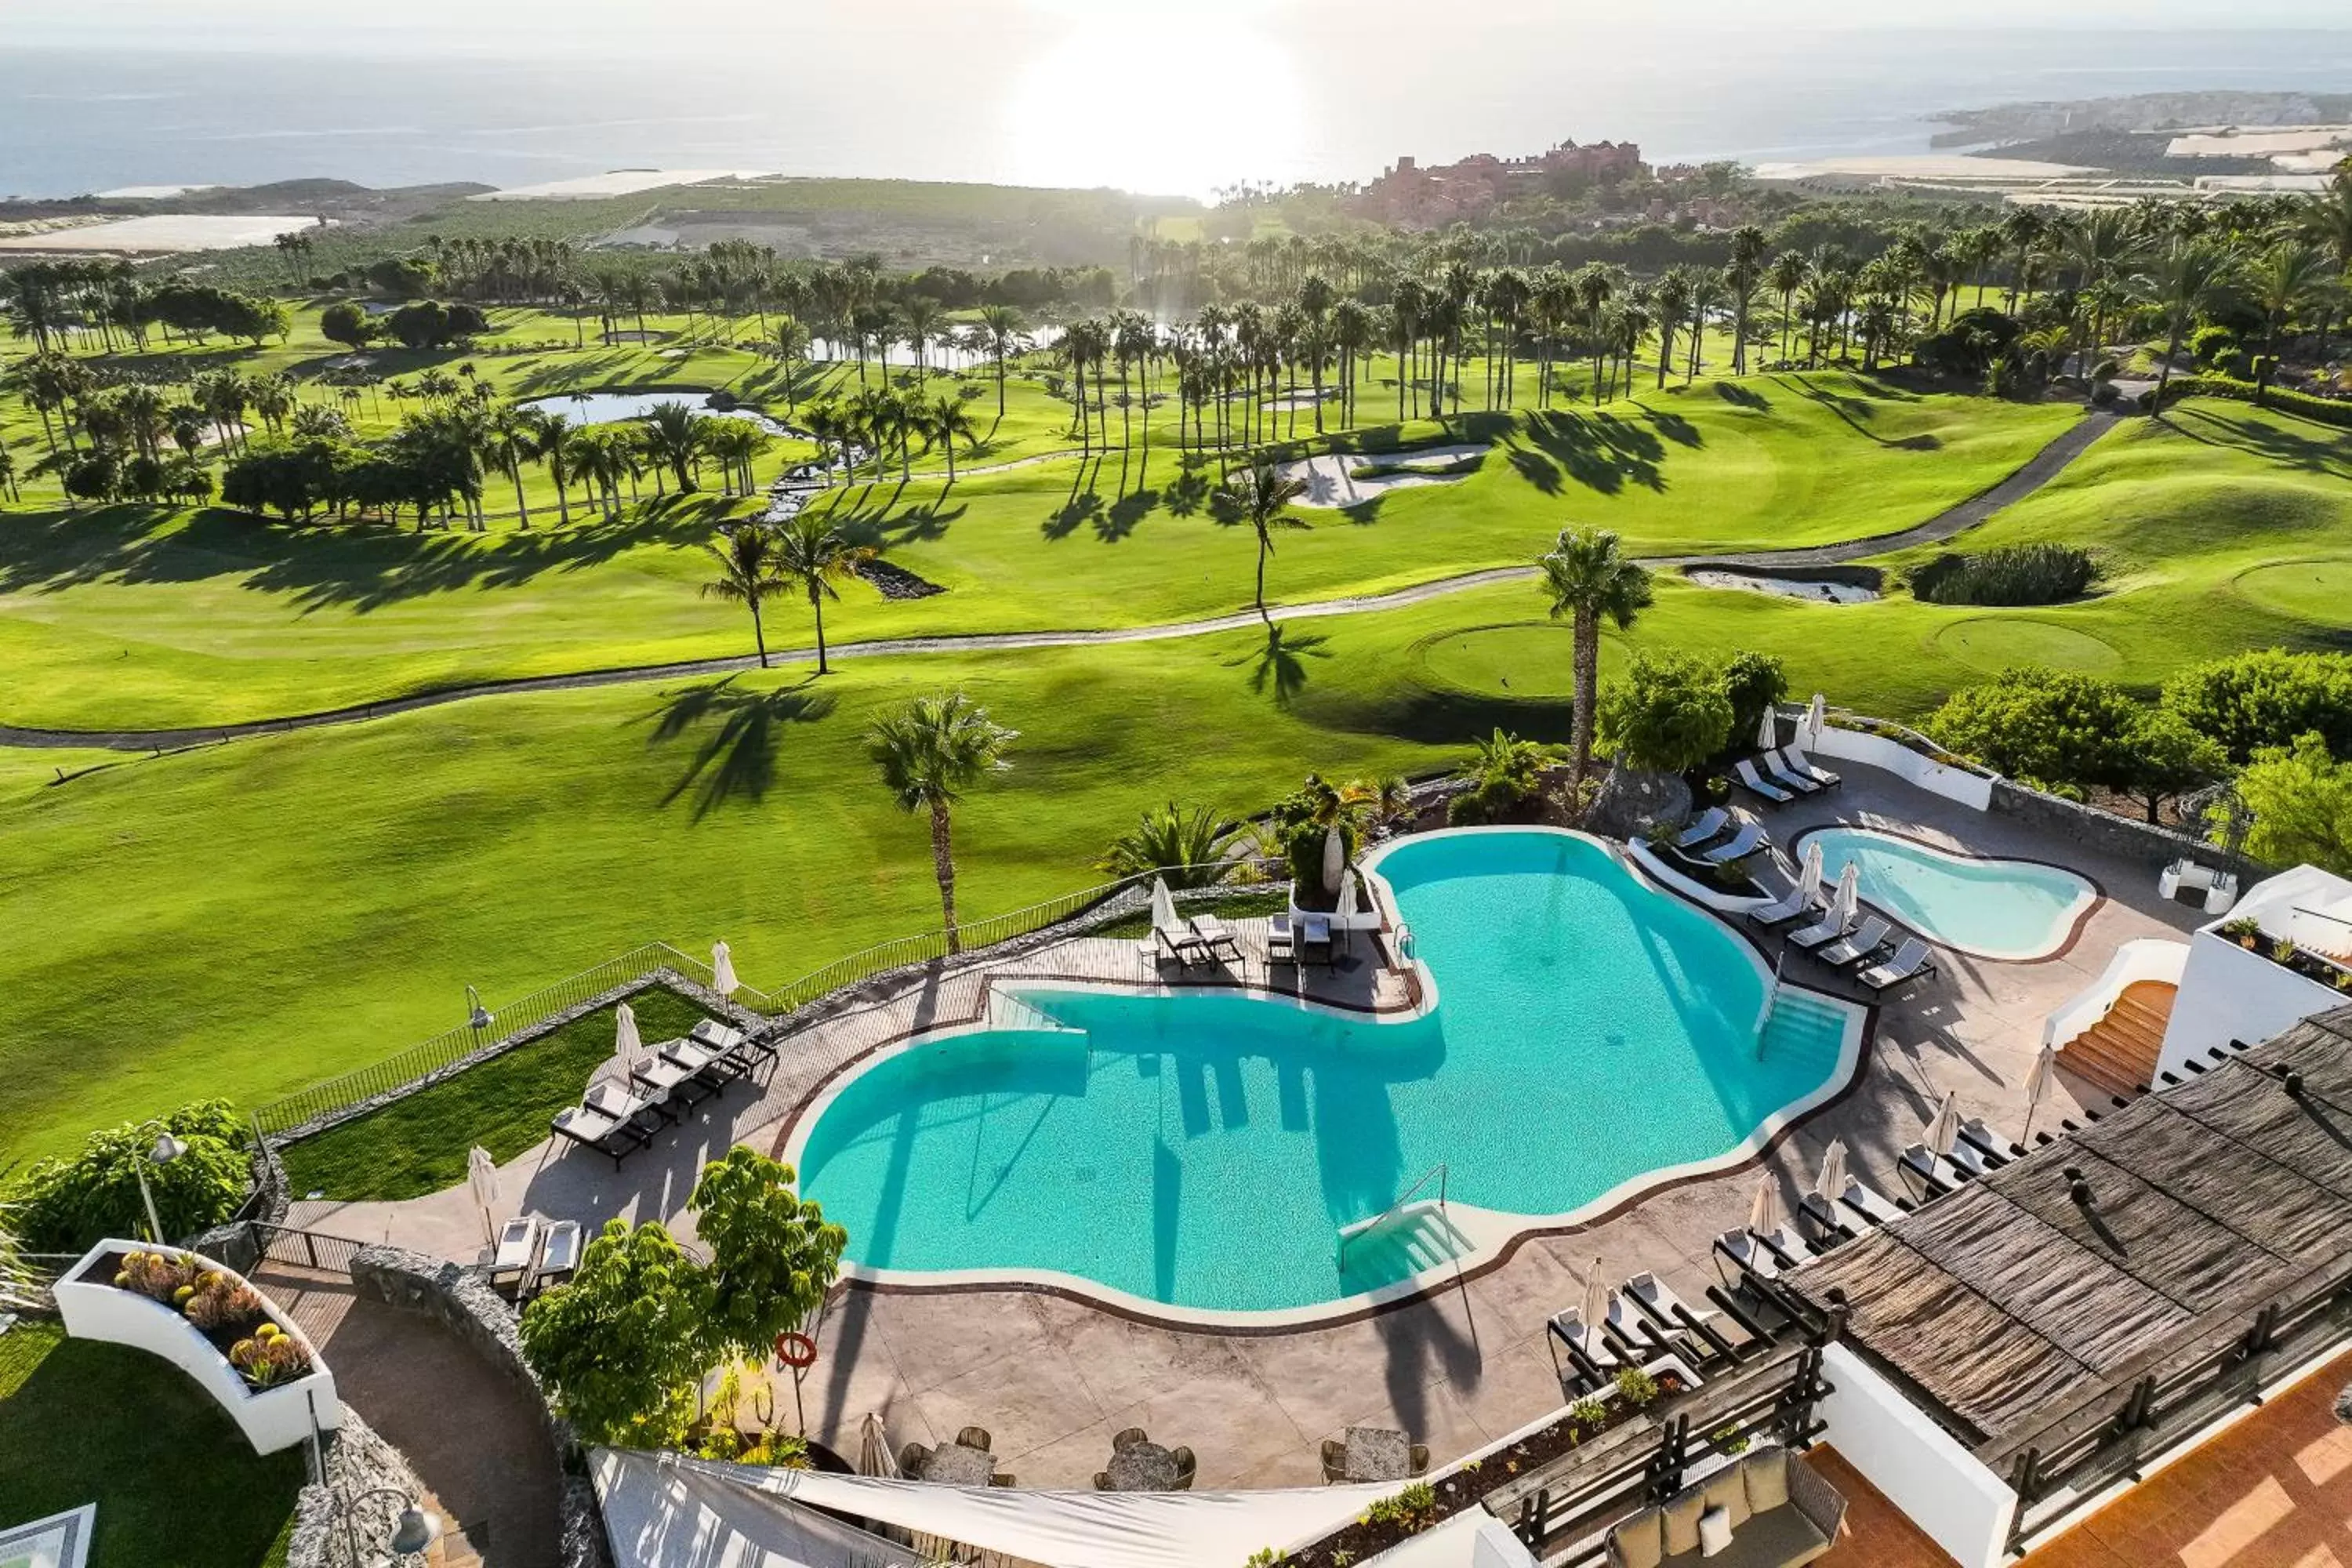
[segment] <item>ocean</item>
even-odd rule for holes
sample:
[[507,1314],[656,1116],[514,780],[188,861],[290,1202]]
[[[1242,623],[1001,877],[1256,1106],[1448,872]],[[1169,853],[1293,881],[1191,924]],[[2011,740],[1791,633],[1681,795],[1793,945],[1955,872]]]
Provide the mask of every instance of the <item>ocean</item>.
[[1939,109],[2194,89],[2352,90],[2352,31],[1595,33],[1569,27],[1517,37],[1451,24],[1412,39],[1332,32],[1306,37],[1222,27],[1128,37],[1115,18],[1007,42],[1001,60],[975,57],[985,38],[898,39],[888,52],[814,50],[798,58],[724,47],[636,58],[409,58],[372,49],[329,56],[0,48],[0,194],[68,195],[135,185],[257,183],[323,174],[378,186],[464,180],[509,186],[641,166],[1121,187],[1199,196],[1240,180],[1367,180],[1402,153],[1433,162],[1479,151],[1533,153],[1561,140],[1635,140],[1656,163],[1727,157],[1752,161],[1925,152]]

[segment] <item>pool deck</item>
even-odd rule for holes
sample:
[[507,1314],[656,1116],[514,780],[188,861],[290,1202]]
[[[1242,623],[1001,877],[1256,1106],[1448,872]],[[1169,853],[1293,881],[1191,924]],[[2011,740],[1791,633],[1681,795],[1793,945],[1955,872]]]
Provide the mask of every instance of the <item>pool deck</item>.
[[[1196,1451],[1202,1489],[1319,1482],[1318,1440],[1353,1424],[1402,1427],[1443,1462],[1556,1408],[1560,1398],[1542,1335],[1546,1317],[1579,1300],[1593,1258],[1612,1283],[1646,1268],[1694,1298],[1716,1277],[1709,1242],[1745,1216],[1757,1182],[1754,1165],[1664,1189],[1597,1224],[1523,1238],[1499,1261],[1418,1301],[1328,1326],[1255,1333],[1168,1327],[1045,1289],[845,1288],[823,1325],[821,1358],[803,1386],[810,1433],[854,1454],[861,1417],[879,1412],[894,1443],[943,1441],[969,1424],[990,1428],[1001,1466],[1024,1486],[1085,1487],[1109,1457],[1111,1435],[1131,1426]],[[1854,1172],[1891,1193],[1900,1149],[1916,1141],[1945,1093],[2011,1136],[2020,1132],[2043,1016],[2094,982],[2122,942],[2185,935],[2206,917],[2157,898],[2154,866],[2113,859],[2000,816],[1976,813],[1864,766],[1846,765],[1843,789],[1762,814],[1776,846],[1830,823],[1885,828],[1971,853],[2061,863],[2093,878],[2106,894],[2061,955],[2014,963],[1937,952],[1941,973],[1880,1009],[1871,1048],[1853,1089],[1783,1132],[1761,1158],[1790,1204],[1810,1184],[1826,1143],[1843,1137]],[[541,1146],[501,1170],[502,1210],[585,1220],[665,1218],[690,1237],[682,1202],[701,1163],[738,1141],[780,1154],[797,1112],[845,1068],[908,1034],[985,1017],[988,983],[999,977],[1261,985],[1269,981],[1344,1006],[1408,1006],[1402,976],[1366,959],[1328,971],[1265,967],[1261,922],[1236,922],[1250,955],[1236,973],[1154,964],[1131,938],[1048,941],[1011,959],[941,963],[891,984],[785,1041],[782,1063],[760,1094],[710,1104],[616,1173],[604,1158]],[[462,1188],[403,1204],[298,1203],[290,1223],[470,1260],[482,1246],[483,1221]],[[2069,1083],[2039,1112],[2042,1127],[2076,1110]]]

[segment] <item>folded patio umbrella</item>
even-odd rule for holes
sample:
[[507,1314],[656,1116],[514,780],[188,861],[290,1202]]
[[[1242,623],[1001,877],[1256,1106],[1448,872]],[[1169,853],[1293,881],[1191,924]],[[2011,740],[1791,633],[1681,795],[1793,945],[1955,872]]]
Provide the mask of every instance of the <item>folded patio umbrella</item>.
[[1815,693],[1809,703],[1805,722],[1805,727],[1809,737],[1808,745],[1810,749],[1818,749],[1826,726],[1826,699],[1822,693]]
[[722,940],[714,944],[712,954],[713,989],[722,995],[730,994],[739,985],[728,944]]
[[633,1009],[625,1001],[616,1007],[616,1054],[625,1058],[633,1058],[643,1047],[636,1020]]
[[1848,1183],[1847,1163],[1848,1153],[1844,1141],[1841,1138],[1833,1140],[1824,1152],[1815,1185],[1815,1193],[1825,1201],[1834,1204]]
[[1361,912],[1362,891],[1357,873],[1351,868],[1343,871],[1337,905],[1337,912],[1343,917],[1352,916]]
[[1808,844],[1803,854],[1799,889],[1805,900],[1809,903],[1819,895],[1824,874],[1824,858],[1821,845],[1817,841]]
[[492,1212],[499,1200],[498,1180],[495,1161],[488,1152],[480,1146],[469,1148],[467,1163],[468,1185],[473,1199],[483,1214],[487,1232],[494,1237]]
[[1597,1334],[1600,1326],[1606,1321],[1613,1292],[1606,1283],[1601,1258],[1596,1254],[1587,1272],[1586,1285],[1580,1310],[1582,1321],[1588,1331]]
[[1925,1141],[1931,1152],[1939,1155],[1948,1154],[1957,1142],[1960,1121],[1960,1114],[1956,1092],[1947,1092],[1925,1135]]
[[878,1414],[868,1412],[861,1422],[860,1443],[857,1470],[862,1475],[892,1479],[900,1479],[900,1473],[882,1420]]
[[1752,1203],[1748,1223],[1749,1230],[1763,1235],[1770,1235],[1780,1228],[1783,1222],[1777,1181],[1768,1173],[1760,1178]]
[[1859,900],[1859,869],[1857,862],[1849,861],[1842,870],[1832,912],[1833,919],[1843,927],[1849,926],[1856,920]]
[[2022,1137],[2030,1141],[2033,1117],[2039,1107],[2046,1098],[2053,1079],[2057,1052],[2054,1047],[2045,1044],[2039,1052],[2026,1084],[2027,1106]]
[[1150,895],[1151,917],[1155,928],[1181,928],[1182,923],[1179,919],[1173,902],[1171,894],[1163,878],[1154,878]]
[[1771,751],[1779,746],[1777,710],[1768,704],[1761,718],[1756,742],[1759,751]]

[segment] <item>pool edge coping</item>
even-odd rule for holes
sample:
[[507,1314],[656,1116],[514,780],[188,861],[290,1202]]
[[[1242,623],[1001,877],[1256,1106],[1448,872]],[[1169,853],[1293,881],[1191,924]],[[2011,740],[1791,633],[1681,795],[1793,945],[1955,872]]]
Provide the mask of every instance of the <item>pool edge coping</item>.
[[2055,963],[2068,958],[2085,934],[2089,921],[2113,897],[2098,879],[2074,867],[2032,856],[1987,854],[1955,848],[1897,828],[1836,821],[1806,826],[1790,838],[1789,847],[1792,855],[1810,837],[1825,832],[1873,835],[1911,844],[1948,859],[1987,865],[2010,864],[2033,866],[2063,873],[2087,886],[2091,894],[2069,913],[2063,941],[2032,957],[1990,953],[1929,934],[1909,919],[1897,921],[1936,949],[1983,963],[2032,966]]

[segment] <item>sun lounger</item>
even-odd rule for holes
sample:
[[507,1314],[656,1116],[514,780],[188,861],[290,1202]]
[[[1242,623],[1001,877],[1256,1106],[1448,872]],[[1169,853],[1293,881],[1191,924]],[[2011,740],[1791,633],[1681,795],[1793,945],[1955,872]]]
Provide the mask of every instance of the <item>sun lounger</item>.
[[1959,1130],[1960,1142],[1974,1147],[1997,1164],[2005,1163],[2026,1152],[2021,1147],[1993,1130],[1981,1119],[1972,1118],[1962,1121]]
[[1270,918],[1266,952],[1269,964],[1279,963],[1296,965],[1298,960],[1294,932],[1286,911],[1278,911]]
[[1752,759],[1742,758],[1735,766],[1735,774],[1739,784],[1752,793],[1771,803],[1783,804],[1794,798],[1793,792],[1761,778]]
[[1732,821],[1731,813],[1722,806],[1709,808],[1696,818],[1672,841],[1675,847],[1685,850],[1693,849],[1721,835]]
[[1856,977],[1861,984],[1875,993],[1881,994],[1916,979],[1937,972],[1926,943],[1916,937],[1906,941],[1889,962],[1864,969]]
[[1748,822],[1743,826],[1737,836],[1727,842],[1712,849],[1702,851],[1700,858],[1712,864],[1727,865],[1751,855],[1766,846],[1769,840],[1762,827],[1758,823]]
[[1188,925],[1179,921],[1175,923],[1155,919],[1153,926],[1153,938],[1157,952],[1160,955],[1173,958],[1183,967],[1209,959],[1211,955],[1202,941]]
[[1328,917],[1317,914],[1310,914],[1301,917],[1297,940],[1302,960],[1316,959],[1319,952],[1319,962],[1328,967],[1333,963],[1333,934]]
[[1906,1187],[1916,1201],[1925,1202],[1945,1193],[1956,1190],[1986,1169],[1979,1159],[1969,1165],[1933,1152],[1923,1142],[1906,1147],[1898,1161],[1898,1169]]
[[[1815,1256],[1814,1248],[1799,1235],[1792,1224],[1784,1223],[1768,1236],[1745,1227],[1725,1232],[1717,1238],[1712,1247],[1717,1258],[1719,1272],[1723,1262],[1728,1260],[1741,1277],[1753,1276],[1768,1282],[1777,1279],[1785,1269]],[[1737,1286],[1738,1279],[1727,1277],[1727,1283]]]
[[1809,952],[1836,942],[1844,937],[1850,923],[1840,920],[1832,914],[1811,926],[1790,934],[1787,939],[1790,944]]
[[576,1272],[583,1249],[583,1228],[577,1221],[565,1220],[550,1224],[541,1232],[537,1260],[522,1285],[523,1295],[533,1295],[554,1285],[564,1283]]
[[625,1155],[651,1142],[654,1132],[644,1124],[652,1115],[649,1106],[614,1085],[604,1083],[593,1086],[583,1103],[559,1113],[550,1124],[554,1134],[613,1157],[617,1170]]
[[684,1038],[661,1043],[655,1049],[660,1058],[693,1074],[696,1080],[718,1093],[751,1073],[752,1066],[749,1048],[730,1052],[715,1052]]
[[1760,752],[1757,760],[1759,770],[1774,783],[1799,795],[1811,795],[1822,792],[1826,786],[1810,778],[1787,769],[1782,763],[1776,751]]
[[540,1220],[534,1215],[525,1215],[508,1220],[500,1226],[488,1267],[489,1279],[494,1287],[511,1277],[520,1289],[537,1256],[540,1238]]
[[1749,911],[1748,919],[1769,928],[1807,917],[1821,907],[1817,895],[1806,897],[1801,889],[1792,888],[1782,899],[1763,908]]
[[1853,935],[1822,949],[1816,955],[1822,963],[1837,967],[1865,962],[1876,956],[1892,932],[1887,921],[1874,916],[1865,920]]
[[1837,788],[1842,783],[1841,775],[1812,763],[1797,745],[1792,744],[1782,749],[1777,754],[1785,767],[1775,772],[1783,771],[1811,780],[1822,788]]
[[688,1039],[714,1052],[734,1051],[747,1042],[745,1032],[708,1017],[698,1022],[689,1032]]
[[1692,1353],[1691,1360],[1702,1359],[1720,1347],[1720,1337],[1706,1326],[1719,1315],[1712,1310],[1694,1312],[1669,1286],[1647,1270],[1629,1278],[1621,1294],[1655,1334],[1667,1341],[1673,1349]]
[[1907,1212],[1856,1179],[1850,1179],[1834,1205],[1818,1193],[1807,1193],[1800,1201],[1801,1210],[1818,1230],[1851,1239]]
[[1570,1308],[1557,1314],[1547,1322],[1547,1337],[1564,1398],[1571,1401],[1601,1386],[1625,1362],[1600,1326],[1584,1324],[1579,1310]]
[[1242,959],[1242,951],[1237,939],[1217,916],[1212,915],[1193,916],[1188,922],[1190,931],[1204,955],[1212,959],[1225,952],[1237,962]]
[[630,1082],[654,1109],[667,1120],[679,1120],[671,1108],[675,1103],[689,1108],[714,1089],[698,1093],[697,1075],[692,1069],[656,1054],[630,1070]]

